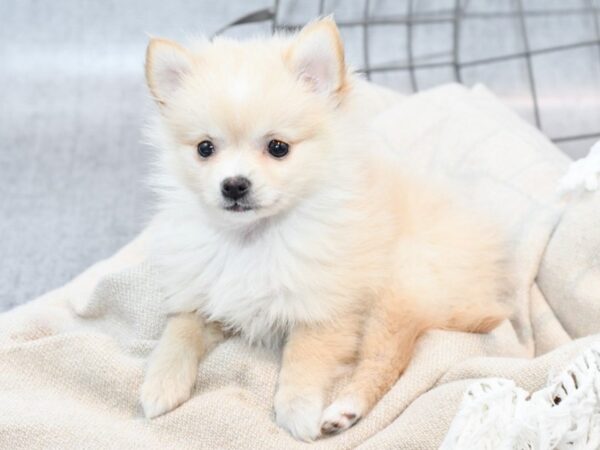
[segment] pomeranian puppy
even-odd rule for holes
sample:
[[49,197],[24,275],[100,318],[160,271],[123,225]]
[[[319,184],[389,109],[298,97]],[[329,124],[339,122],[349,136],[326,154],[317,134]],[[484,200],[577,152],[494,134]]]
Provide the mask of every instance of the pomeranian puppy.
[[[165,330],[150,359],[141,393],[141,405],[150,419],[173,409],[190,397],[196,379],[199,360],[226,336],[240,335],[250,343],[283,348],[282,363],[274,404],[276,422],[298,439],[308,441],[349,428],[367,414],[407,367],[417,338],[431,327],[486,333],[508,316],[502,300],[506,274],[506,249],[495,228],[471,212],[456,206],[442,190],[406,176],[392,152],[370,132],[365,113],[370,86],[348,70],[339,33],[332,18],[311,22],[296,35],[240,42],[220,37],[190,50],[165,39],[152,39],[147,50],[146,78],[160,111],[151,131],[153,144],[159,149],[155,183],[161,202],[155,221],[153,257],[160,273],[169,318]],[[349,367],[351,371],[347,384],[336,389],[337,396],[325,407],[334,386]]]

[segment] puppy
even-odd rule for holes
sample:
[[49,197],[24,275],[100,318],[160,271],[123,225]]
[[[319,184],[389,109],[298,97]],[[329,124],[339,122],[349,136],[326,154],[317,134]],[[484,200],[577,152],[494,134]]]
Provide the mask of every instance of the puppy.
[[[154,260],[159,268],[169,320],[150,361],[140,395],[146,417],[152,418],[170,411],[189,398],[196,379],[199,360],[222,339],[231,334],[240,335],[250,343],[275,347],[283,345],[282,365],[274,401],[276,422],[298,439],[308,441],[349,428],[370,410],[408,366],[416,339],[431,327],[487,333],[508,315],[501,299],[505,282],[505,248],[494,227],[455,204],[440,190],[405,175],[393,152],[369,132],[364,111],[369,110],[369,85],[347,70],[340,34],[334,22],[328,18],[310,23],[296,35],[240,42],[219,37],[189,50],[169,40],[152,39],[147,50],[146,71],[148,85],[160,111],[151,129],[152,142],[159,150],[154,181],[160,200],[154,227]],[[327,407],[325,401],[341,373],[351,366],[350,380]]]

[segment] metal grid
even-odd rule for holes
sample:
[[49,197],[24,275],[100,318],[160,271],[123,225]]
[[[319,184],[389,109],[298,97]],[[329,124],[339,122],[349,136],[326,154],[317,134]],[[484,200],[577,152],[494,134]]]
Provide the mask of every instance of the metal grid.
[[453,81],[470,85],[480,82],[486,84],[527,120],[538,127],[572,156],[584,154],[592,141],[600,139],[600,0],[337,0],[274,0],[272,6],[242,17],[219,31],[233,34],[241,26],[258,26],[272,31],[295,30],[314,17],[333,13],[345,41],[350,62],[369,79],[405,92],[415,92],[440,83]]

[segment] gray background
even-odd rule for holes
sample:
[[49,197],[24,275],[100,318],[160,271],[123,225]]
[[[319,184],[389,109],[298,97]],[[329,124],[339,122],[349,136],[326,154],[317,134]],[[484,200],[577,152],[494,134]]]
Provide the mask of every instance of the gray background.
[[[107,256],[131,239],[149,218],[150,197],[143,181],[147,170],[149,149],[142,143],[141,127],[150,104],[143,80],[143,60],[148,33],[183,40],[189,35],[210,34],[241,15],[273,5],[269,0],[222,1],[208,0],[1,0],[0,5],[0,253],[0,310],[19,304],[64,283],[94,262]],[[532,60],[540,115],[538,125],[570,155],[581,156],[597,136],[600,128],[600,46],[583,46],[535,55]],[[440,64],[431,68],[372,72],[372,79],[408,92],[453,80],[452,22],[429,20],[415,24],[397,23],[370,27],[370,67],[412,64]],[[515,11],[516,0],[462,1],[464,11],[459,48],[461,61],[522,53],[524,44]],[[524,0],[531,49],[541,49],[590,41],[598,38],[598,0]],[[525,58],[520,56],[490,64],[474,64],[461,70],[464,83],[485,82],[526,120],[535,124],[533,102]],[[455,0],[371,1],[371,15],[379,17],[400,17],[412,5],[414,17],[447,16],[455,5]],[[318,14],[318,0],[281,1],[278,20],[282,23],[300,24]],[[358,68],[364,67],[364,26],[342,27],[350,62]],[[336,10],[336,20],[351,23],[363,17],[364,0],[324,1],[327,11]],[[237,36],[269,31],[269,23],[239,27],[227,33]],[[563,136],[590,135],[584,139],[562,141]],[[409,30],[412,54],[407,55]]]
[[64,283],[94,262],[108,256],[132,238],[148,219],[148,193],[143,183],[147,168],[149,148],[142,143],[141,128],[149,105],[143,75],[143,62],[148,33],[180,39],[191,33],[212,34],[219,26],[248,11],[265,6],[266,1],[222,2],[215,1],[75,0],[1,0],[0,5],[0,90],[0,311],[30,299]]

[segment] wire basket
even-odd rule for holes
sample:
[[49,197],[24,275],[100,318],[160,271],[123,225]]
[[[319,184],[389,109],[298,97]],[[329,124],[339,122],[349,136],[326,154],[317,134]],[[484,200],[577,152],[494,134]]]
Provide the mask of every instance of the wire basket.
[[274,0],[272,6],[247,15],[224,27],[220,32],[235,34],[242,27],[273,31],[297,29],[312,18],[333,13],[344,38],[348,61],[370,80],[409,93],[451,81],[471,85],[483,82],[525,119],[539,128],[572,157],[585,155],[591,144],[600,137],[600,0],[336,0]]

